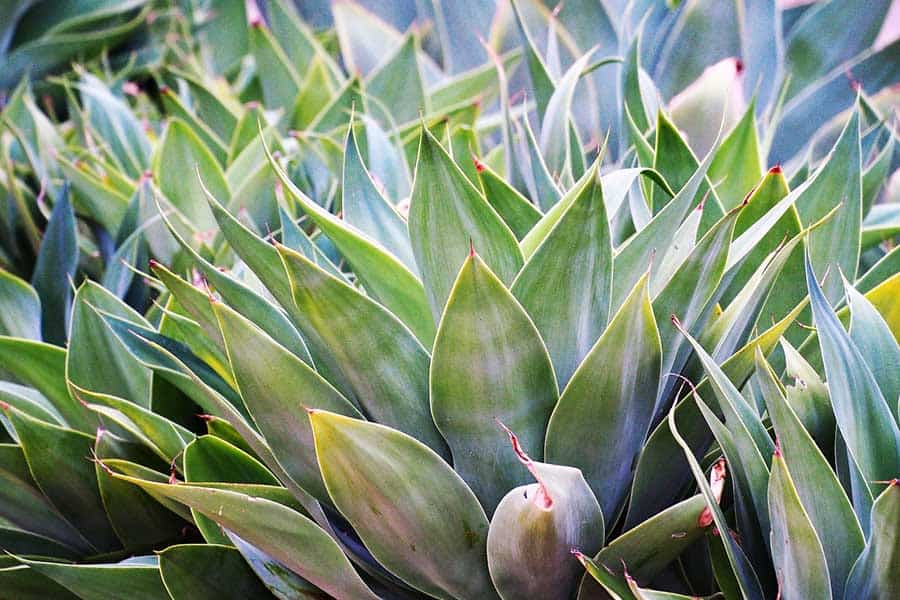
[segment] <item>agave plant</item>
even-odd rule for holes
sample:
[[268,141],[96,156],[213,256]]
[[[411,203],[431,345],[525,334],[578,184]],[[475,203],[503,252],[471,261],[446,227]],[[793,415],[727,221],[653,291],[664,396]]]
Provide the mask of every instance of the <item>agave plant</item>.
[[[1,598],[544,598],[878,598],[895,596],[900,458],[897,202],[885,182],[894,168],[895,125],[883,70],[894,46],[870,52],[875,27],[816,61],[800,60],[812,24],[849,18],[836,3],[757,21],[755,12],[737,12],[760,29],[784,16],[788,58],[744,53],[741,80],[734,59],[712,67],[691,87],[686,83],[719,58],[668,47],[660,59],[640,49],[739,18],[694,3],[643,17],[632,2],[612,31],[616,45],[582,53],[596,34],[573,27],[586,13],[566,7],[555,13],[523,1],[501,6],[486,50],[449,34],[465,22],[449,3],[435,13],[436,30],[396,31],[407,16],[336,3],[333,33],[314,33],[287,1],[195,5],[151,74],[136,82],[101,65],[76,69],[55,82],[66,94],[68,122],[44,113],[24,83],[3,112],[3,183],[15,216],[3,238],[4,263],[17,273],[0,272],[0,478]],[[733,83],[787,63],[792,74],[777,101],[768,80],[746,106],[724,103]],[[862,88],[832,94],[832,66],[850,61]],[[525,55],[532,101],[509,103],[520,56]],[[590,88],[612,75],[619,91],[609,107]],[[612,130],[604,144],[582,144],[596,133],[595,118]],[[810,122],[788,139],[781,137],[801,112]],[[786,164],[763,169],[773,152]]]

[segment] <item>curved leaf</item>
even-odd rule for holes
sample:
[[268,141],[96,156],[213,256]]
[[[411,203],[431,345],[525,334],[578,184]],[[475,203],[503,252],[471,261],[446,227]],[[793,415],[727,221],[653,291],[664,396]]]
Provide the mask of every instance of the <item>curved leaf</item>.
[[613,523],[625,498],[632,479],[632,469],[641,450],[653,417],[657,389],[660,377],[660,346],[659,335],[649,298],[648,279],[646,274],[637,284],[582,363],[563,392],[549,422],[545,443],[546,461],[579,467],[600,502],[605,517]]
[[485,549],[488,521],[475,496],[458,475],[433,451],[409,436],[390,428],[313,409],[310,414],[321,472],[327,488],[336,506],[352,525],[374,557],[390,571],[414,587],[433,596],[450,600],[455,598],[476,599],[496,597],[488,573]]
[[243,600],[249,598],[262,598],[267,596],[266,588],[249,567],[239,552],[230,547],[208,544],[171,545],[159,554],[159,567],[160,575],[167,591],[174,600]]
[[266,498],[223,489],[154,482],[113,472],[112,476],[139,486],[148,491],[187,505],[208,517],[281,562],[328,593],[340,598],[373,600],[377,599],[355,572],[351,564],[335,541],[312,521],[292,508]]
[[832,405],[838,427],[851,456],[874,495],[881,486],[872,482],[890,480],[900,469],[900,432],[897,422],[872,373],[858,349],[837,318],[816,279],[808,256],[806,262],[806,277]]
[[596,498],[579,470],[574,468],[532,461],[519,447],[515,436],[510,430],[509,434],[515,453],[538,482],[513,489],[501,500],[492,518],[487,539],[488,564],[492,580],[502,598],[571,598],[582,575],[578,563],[572,559],[571,548],[581,548],[592,554],[602,546],[604,534],[603,516]]

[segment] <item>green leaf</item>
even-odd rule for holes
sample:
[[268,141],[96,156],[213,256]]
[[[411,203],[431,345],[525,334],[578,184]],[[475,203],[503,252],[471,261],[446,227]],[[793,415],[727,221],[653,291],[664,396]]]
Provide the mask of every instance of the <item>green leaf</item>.
[[285,188],[340,252],[354,266],[354,271],[370,293],[409,327],[424,344],[430,344],[434,334],[434,320],[429,318],[426,297],[422,284],[402,262],[364,234],[351,227],[309,199],[290,179],[287,174],[266,150],[269,161]]
[[3,412],[14,427],[20,441],[29,470],[38,486],[63,515],[76,527],[97,551],[109,551],[119,547],[119,542],[109,523],[98,488],[94,468],[89,459],[94,440],[89,435],[38,420],[8,406]]
[[135,439],[148,447],[167,463],[176,462],[187,444],[191,442],[195,436],[190,430],[144,407],[124,399],[111,395],[93,392],[79,388],[69,381],[69,385],[73,395],[83,403],[85,407],[101,416],[104,421],[115,423]]
[[58,346],[25,339],[0,336],[0,354],[4,370],[13,375],[16,379],[33,387],[46,397],[55,409],[64,417],[67,424],[78,430],[93,433],[98,423],[97,419],[92,417],[70,396],[66,381],[66,351]]
[[77,291],[73,306],[70,341],[66,364],[67,377],[75,386],[92,391],[110,394],[126,399],[148,409],[150,400],[150,372],[129,354],[113,332],[106,327],[102,313],[112,314],[129,322],[144,327],[150,326],[139,314],[98,284],[87,280]]
[[803,425],[823,452],[829,452],[833,448],[835,435],[835,422],[827,387],[817,372],[795,348],[783,338],[780,345],[785,358],[785,376],[794,383],[785,386],[785,395],[789,404]]
[[301,79],[296,68],[272,33],[262,21],[250,22],[249,31],[250,50],[257,65],[257,76],[261,84],[265,106],[271,109],[281,108],[286,110],[291,107],[300,87]]
[[783,458],[777,450],[772,460],[772,468],[768,491],[768,502],[772,525],[771,537],[772,557],[779,583],[779,594],[786,599],[822,598],[823,600],[832,598],[828,567],[821,543],[800,500]]
[[341,197],[344,220],[361,231],[389,251],[405,265],[413,274],[417,274],[417,268],[410,244],[407,224],[378,188],[363,163],[353,127],[351,125],[345,145],[342,178],[342,192]]
[[[234,310],[220,303],[214,303],[213,308],[219,324],[239,391],[250,413],[276,458],[288,474],[295,482],[320,500],[329,500],[319,473],[312,433],[305,408],[314,408],[327,410],[348,416],[362,418],[360,413],[348,400],[311,368]],[[298,402],[297,389],[303,389],[302,404]]]
[[[885,400],[892,407],[895,401],[900,400],[900,346],[884,319],[870,301],[844,279],[844,287],[851,315],[850,337],[858,349],[863,360],[869,367]],[[900,420],[900,413],[896,416]]]
[[[722,298],[722,302],[731,302],[749,282],[756,271],[777,248],[787,239],[794,238],[802,229],[796,210],[792,205],[760,236],[753,238],[752,245],[747,247],[747,252],[743,253],[737,245],[745,233],[753,231],[757,222],[765,222],[767,215],[789,192],[787,181],[780,167],[773,167],[762,178],[747,198],[747,203],[740,213],[735,228],[733,249],[730,253],[728,268],[731,281]],[[766,315],[772,314],[777,320],[785,315],[805,297],[804,289],[794,283],[802,276],[802,250],[798,248],[790,256],[760,313]]]
[[161,483],[115,473],[113,476],[189,506],[213,520],[255,546],[328,593],[340,598],[373,600],[377,598],[361,580],[335,541],[312,521],[297,511],[270,499],[229,490],[187,485]]
[[[261,464],[254,458],[242,450],[215,436],[205,435],[197,438],[186,447],[184,454],[184,473],[185,481],[198,484],[211,483],[261,484],[272,486],[279,486],[278,480]],[[228,538],[211,519],[192,507],[191,512],[197,527],[208,543],[229,545]]]
[[470,245],[474,245],[487,264],[506,285],[510,283],[522,265],[523,259],[514,235],[447,153],[430,131],[423,127],[411,200],[409,219],[410,235],[414,254],[425,284],[425,289],[435,321],[439,320],[458,272],[459,261],[465,257]]
[[441,454],[446,454],[446,447],[432,420],[428,402],[428,353],[406,327],[392,314],[345,283],[328,274],[305,257],[283,246],[278,247],[293,295],[295,319],[306,337],[318,351],[329,370],[342,376],[351,395],[349,399],[362,409],[363,414],[385,424],[409,433]]
[[0,269],[0,335],[41,341],[41,306],[39,298],[35,290],[28,283],[11,273]]
[[154,179],[158,182],[159,189],[168,201],[202,234],[215,230],[215,222],[206,204],[204,189],[208,188],[216,198],[225,199],[230,198],[230,191],[222,169],[209,150],[185,122],[175,118],[170,120],[158,144],[153,164]]
[[487,519],[474,494],[448,464],[426,446],[404,434],[390,428],[321,411],[312,411],[310,415],[322,477],[336,506],[350,523],[378,562],[413,587],[438,598],[496,598],[488,572],[486,554]]
[[463,264],[446,305],[435,342],[430,373],[431,412],[453,455],[455,469],[473,490],[489,515],[509,489],[527,481],[495,423],[497,418],[517,432],[524,451],[536,457],[543,457],[542,443],[550,415],[558,399],[557,386],[550,358],[537,330],[522,307],[480,257],[472,252]]
[[68,184],[64,184],[58,194],[44,234],[32,276],[31,283],[40,298],[41,310],[41,328],[44,341],[62,346],[67,339],[69,318],[69,311],[71,304],[71,288],[70,279],[74,277],[78,260],[77,234],[74,214],[69,198]]
[[253,572],[276,597],[286,600],[328,600],[330,596],[289,569],[282,563],[274,559],[230,532],[229,537]]
[[609,316],[609,302],[613,274],[611,240],[602,187],[597,169],[593,169],[594,177],[580,192],[516,277],[511,290],[534,321],[546,344],[555,368],[560,387],[565,387],[573,373],[604,330]]
[[708,173],[709,178],[716,187],[716,193],[725,209],[729,210],[739,206],[763,176],[760,153],[755,121],[756,103],[754,99],[749,105],[744,115],[722,142],[716,152]]
[[537,104],[539,116],[542,120],[548,104],[555,88],[554,82],[531,36],[519,7],[517,1],[511,1],[519,30],[525,42],[526,61]]
[[[206,260],[189,245],[167,221],[172,235],[190,257],[212,287],[228,303],[263,329],[277,341],[305,362],[312,363],[307,347],[296,328],[282,311],[267,299],[259,295],[248,286]],[[214,214],[222,220],[225,237],[255,273],[265,265],[271,270],[262,272],[261,278],[267,286],[275,278],[285,289],[268,289],[279,302],[290,300],[289,291],[282,281],[280,262],[274,249],[242,226],[228,213],[215,208]],[[196,312],[192,312],[197,320],[209,326],[212,338],[218,336],[218,327],[208,309],[209,303],[205,299],[205,307],[198,300],[194,305]],[[177,283],[165,268],[155,262],[150,268],[167,284],[171,283],[175,288],[183,288],[185,284]],[[192,293],[184,289],[181,297]],[[181,303],[190,310],[191,303]],[[206,320],[201,318],[201,314],[206,314]],[[264,250],[257,254],[256,249]]]
[[[648,269],[655,254],[660,253],[671,246],[681,223],[696,204],[695,197],[705,179],[706,173],[714,157],[716,145],[676,195],[657,212],[648,224],[618,248],[614,257],[614,275],[611,307],[617,308],[644,272]],[[666,181],[673,182],[666,176]]]
[[900,586],[895,576],[900,555],[900,521],[900,485],[895,478],[878,497],[872,507],[871,520],[871,535],[866,547],[854,566],[848,579],[846,589],[853,590],[854,597],[866,600],[896,597],[900,591]]
[[[125,548],[135,552],[169,542],[177,537],[185,526],[185,522],[150,497],[143,491],[128,484],[104,476],[101,472],[103,468],[99,463],[94,465],[95,476],[102,501],[113,529]],[[93,449],[95,457],[100,460],[111,458],[123,459],[150,465],[162,471],[168,466],[146,447],[126,441],[105,430],[100,429],[97,433]]]
[[562,217],[576,200],[582,196],[586,189],[592,189],[596,187],[601,187],[602,183],[598,183],[596,179],[599,168],[600,160],[596,160],[591,168],[551,207],[529,231],[522,240],[520,246],[526,260],[530,259],[550,233],[556,226]]
[[611,523],[616,518],[630,486],[633,467],[641,450],[653,418],[656,393],[660,377],[660,341],[648,291],[648,278],[646,274],[637,284],[599,339],[575,372],[553,412],[547,429],[545,447],[546,461],[579,467],[600,502],[604,514]]
[[[701,538],[709,529],[709,525],[705,525],[700,521],[707,504],[702,494],[697,494],[664,510],[617,537],[597,554],[594,560],[607,570],[617,573],[623,566],[630,575],[642,581],[651,580]],[[590,578],[583,578],[578,598],[582,600],[595,597],[600,591]]]
[[864,362],[863,356],[834,313],[815,276],[811,262],[806,258],[806,277],[833,410],[837,424],[853,460],[874,496],[882,485],[872,482],[890,480],[900,469],[900,432],[892,409],[882,394],[869,366]]
[[184,122],[192,130],[221,165],[226,163],[228,155],[228,149],[225,142],[203,121],[199,118],[171,88],[163,87],[160,91],[160,97],[166,113]]
[[[807,246],[811,264],[816,272],[823,273],[829,265],[839,269],[851,280],[855,279],[860,252],[861,206],[861,175],[859,129],[859,112],[854,110],[840,137],[821,167],[801,188],[805,192],[796,198],[797,209],[804,224],[809,225],[818,221],[836,208],[830,219],[809,233]],[[825,297],[834,304],[842,295],[840,277],[835,276],[826,280],[823,286]]]
[[[854,514],[852,506],[827,460],[784,396],[774,372],[758,351],[756,357],[756,375],[767,406],[769,416],[774,426],[783,460],[786,465],[782,470],[791,469],[790,484],[821,543],[831,580],[830,588],[834,597],[844,597],[844,585],[854,562],[861,552],[865,543],[862,530]],[[788,482],[782,480],[781,484],[784,488]]]
[[766,507],[766,488],[769,464],[767,458],[774,450],[774,446],[759,416],[742,395],[736,386],[703,348],[674,318],[674,325],[691,346],[702,364],[718,406],[716,413],[724,416],[726,426],[731,435],[740,460],[739,465],[755,507],[756,516],[764,532],[768,527],[768,517]]
[[[679,338],[676,328],[664,320],[676,314],[687,331],[696,331],[701,329],[720,288],[736,221],[741,208],[732,210],[709,229],[653,300],[653,311],[658,320],[662,351],[662,373],[680,373],[688,357],[684,349],[684,341]],[[678,382],[669,378],[660,385],[659,398],[662,403],[668,400],[671,391]]]
[[573,162],[575,158],[571,153],[571,132],[570,128],[572,105],[576,86],[594,51],[589,50],[577,59],[568,69],[558,82],[548,102],[541,122],[540,141],[540,149],[552,176],[565,180],[571,176]]
[[542,215],[534,206],[511,185],[490,167],[479,161],[476,166],[480,182],[485,194],[486,199],[513,232],[518,240],[522,240],[530,230],[540,219]]
[[[634,526],[678,500],[681,492],[690,481],[689,465],[683,459],[679,451],[679,446],[666,422],[661,422],[649,436],[636,467],[626,526]],[[753,372],[755,351],[758,345],[765,356],[776,347],[780,338],[806,306],[804,301],[785,317],[754,338],[721,364],[721,368],[728,379],[742,386]],[[675,418],[680,432],[695,453],[704,453],[712,438],[707,424],[692,398],[686,396],[674,406]],[[712,391],[708,380],[700,383],[697,393],[702,397],[710,397]],[[661,489],[658,481],[668,481],[667,485]]]
[[519,166],[518,171],[522,176],[530,197],[543,211],[548,211],[559,201],[562,194],[556,180],[550,172],[545,162],[527,116],[523,115],[521,123],[517,120],[513,121],[518,138],[518,143],[515,147]]
[[415,32],[409,32],[405,37],[401,45],[376,68],[368,77],[366,91],[381,102],[390,112],[396,122],[401,123],[413,120],[420,114],[429,112],[428,101],[418,61],[419,46]]
[[[740,547],[732,537],[726,521],[715,496],[689,444],[680,434],[677,428],[675,416],[676,412],[674,407],[668,414],[668,425],[675,441],[681,448],[704,498],[716,527],[720,533],[720,537],[723,541],[729,565],[736,576],[743,598],[750,600],[760,600],[764,597],[757,577]],[[693,393],[697,402],[701,402]]]
[[519,449],[517,437],[509,430],[512,447],[525,467],[531,472],[537,482],[510,490],[500,502],[492,518],[487,539],[488,565],[495,587],[503,598],[533,598],[572,597],[582,574],[577,562],[572,560],[571,548],[581,548],[592,554],[601,548],[604,536],[604,524],[600,506],[579,469],[533,461]]
[[0,515],[7,526],[15,527],[46,540],[52,540],[68,551],[55,555],[64,557],[69,553],[74,558],[84,553],[90,553],[92,549],[90,544],[66,519],[42,492],[33,478],[21,446],[12,444],[0,444]]
[[168,595],[160,577],[160,573],[154,558],[148,557],[154,564],[146,564],[140,562],[96,565],[84,564],[66,564],[19,559],[22,563],[77,595],[82,600],[104,600],[109,597],[110,590],[114,590],[123,597],[136,600],[168,600]]
[[[664,112],[658,111],[653,166],[675,190],[686,187],[692,176],[698,169],[699,161],[676,126]],[[707,171],[706,176],[694,193],[693,206],[703,202],[704,206],[704,215],[701,225],[701,232],[705,232],[724,212],[715,190],[711,186]],[[664,206],[651,195],[653,213],[657,215]],[[719,149],[714,145],[709,152],[716,156]]]
[[108,147],[110,158],[119,164],[132,179],[137,178],[149,166],[150,152],[150,144],[142,126],[135,113],[124,100],[114,95],[108,87],[99,78],[84,72],[76,86],[79,92],[85,117],[91,128]]
[[267,597],[267,589],[257,577],[237,550],[226,546],[207,544],[185,544],[170,546],[159,554],[159,571],[166,589],[173,599],[220,600],[239,600]]

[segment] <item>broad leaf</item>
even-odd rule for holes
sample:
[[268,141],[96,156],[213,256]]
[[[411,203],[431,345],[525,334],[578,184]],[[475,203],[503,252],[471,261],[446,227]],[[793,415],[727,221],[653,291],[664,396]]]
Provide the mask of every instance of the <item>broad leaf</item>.
[[472,252],[463,264],[448,300],[435,342],[430,373],[431,409],[435,422],[451,449],[455,469],[473,490],[489,515],[508,490],[527,481],[496,422],[497,418],[518,433],[523,450],[538,459],[543,457],[542,443],[550,414],[559,397],[550,358],[537,330],[522,307],[480,257]]

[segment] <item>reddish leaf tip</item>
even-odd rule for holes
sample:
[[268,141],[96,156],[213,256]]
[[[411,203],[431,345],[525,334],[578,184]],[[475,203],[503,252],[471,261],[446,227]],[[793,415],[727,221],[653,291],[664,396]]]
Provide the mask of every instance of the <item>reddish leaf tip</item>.
[[775,165],[769,169],[768,173],[773,175],[780,174],[783,172],[782,166],[779,164]]
[[[469,238],[469,250],[468,257],[470,258],[474,258],[476,254],[473,241],[472,238]],[[506,427],[501,424],[504,428],[505,430],[505,428]]]
[[10,409],[10,405],[6,402],[4,401],[0,401],[0,410],[7,411]]
[[162,95],[166,95],[170,93],[171,93],[171,89],[168,85],[164,85],[159,88],[159,93]]
[[740,75],[744,71],[745,67],[744,63],[740,58],[736,58],[735,61],[735,70],[736,74]]
[[485,170],[486,166],[483,162],[480,161],[477,157],[473,155],[472,157],[473,163],[478,173],[482,173]]
[[209,414],[197,414],[196,416],[203,421],[206,422],[212,421],[214,418],[214,416]]

